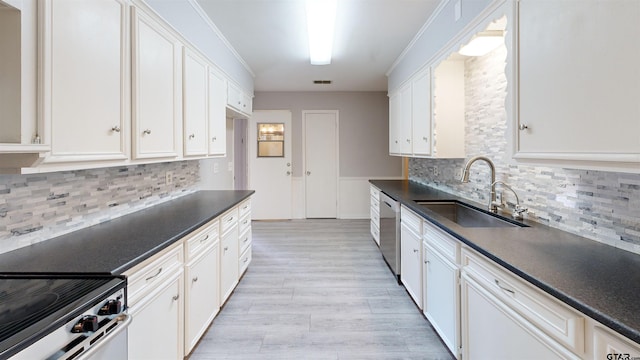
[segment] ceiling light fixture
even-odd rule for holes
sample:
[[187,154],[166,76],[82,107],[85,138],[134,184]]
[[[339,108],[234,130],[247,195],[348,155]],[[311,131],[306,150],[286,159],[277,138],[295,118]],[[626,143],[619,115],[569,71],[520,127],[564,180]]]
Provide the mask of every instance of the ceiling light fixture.
[[306,0],[307,23],[309,43],[310,63],[313,65],[327,65],[331,63],[332,50],[336,16],[337,0]]
[[504,43],[503,35],[503,31],[499,30],[489,30],[478,33],[474,36],[469,43],[461,47],[459,54],[467,56],[484,56]]

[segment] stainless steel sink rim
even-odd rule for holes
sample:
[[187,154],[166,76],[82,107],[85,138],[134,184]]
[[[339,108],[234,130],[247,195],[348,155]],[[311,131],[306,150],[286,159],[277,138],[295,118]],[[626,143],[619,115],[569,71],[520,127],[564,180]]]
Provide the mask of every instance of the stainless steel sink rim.
[[463,203],[455,201],[426,201],[416,200],[416,204],[463,227],[472,228],[490,228],[527,227],[527,225],[493,214],[484,211]]

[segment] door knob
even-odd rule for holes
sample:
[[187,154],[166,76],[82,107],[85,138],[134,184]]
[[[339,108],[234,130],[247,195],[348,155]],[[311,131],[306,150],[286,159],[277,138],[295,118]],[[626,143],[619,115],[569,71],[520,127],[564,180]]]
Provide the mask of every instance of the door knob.
[[309,171],[307,171],[306,174],[309,175],[312,173]]
[[286,173],[287,176],[291,175],[291,173],[292,172],[288,171]]
[[288,167],[292,166],[290,165],[292,164],[288,162],[286,165]]
[[528,129],[528,125],[524,124],[520,124],[519,126],[519,130],[524,130]]

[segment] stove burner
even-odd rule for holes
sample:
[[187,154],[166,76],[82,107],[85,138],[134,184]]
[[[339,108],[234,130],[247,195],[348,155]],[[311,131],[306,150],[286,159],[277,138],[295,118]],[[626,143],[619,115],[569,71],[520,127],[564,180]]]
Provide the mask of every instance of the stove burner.
[[21,321],[28,318],[34,313],[40,311],[45,311],[59,299],[59,295],[49,292],[44,293],[26,294],[26,296],[0,296],[3,300],[3,304],[0,310],[0,319],[7,324],[17,321]]

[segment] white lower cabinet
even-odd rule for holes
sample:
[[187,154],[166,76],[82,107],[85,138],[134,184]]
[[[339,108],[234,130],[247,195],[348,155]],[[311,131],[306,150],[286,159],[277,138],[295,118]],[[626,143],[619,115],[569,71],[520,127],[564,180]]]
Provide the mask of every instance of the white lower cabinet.
[[640,358],[640,345],[629,340],[599,324],[595,324],[593,327],[593,360],[604,359],[620,360],[627,359],[635,359]]
[[457,354],[459,346],[459,281],[459,270],[457,265],[449,261],[428,245],[424,245],[423,253],[424,259],[423,269],[424,285],[423,307],[424,313],[445,344],[453,354]]
[[183,358],[183,326],[184,322],[183,271],[182,261],[183,247],[181,243],[126,272],[128,283],[128,311],[133,320],[128,329],[128,351],[129,359],[135,360],[144,359],[154,360],[161,359],[174,360]]
[[380,211],[379,196],[380,190],[371,184],[370,189],[370,230],[372,237],[378,246],[380,246],[380,230],[379,232],[380,224]]
[[238,232],[237,219],[236,224],[229,229],[223,234],[221,239],[220,260],[220,304],[223,304],[228,298],[234,289],[238,282],[239,277],[238,266],[239,251],[238,246]]
[[201,337],[205,332],[219,310],[219,243],[217,243],[206,250],[206,252],[194,260],[185,267],[185,291],[186,295],[185,310],[185,354],[189,354],[193,349]]
[[[128,345],[129,359],[134,360],[182,359],[191,353],[219,311],[220,307],[233,291],[241,276],[247,269],[251,260],[251,237],[250,198],[210,221],[164,250],[132,268],[124,273],[128,280],[127,290],[128,310],[133,319],[128,331]],[[239,229],[243,229],[239,238]]]
[[467,249],[462,249],[461,309],[462,319],[463,359],[483,359],[487,358],[500,359],[581,359],[584,353],[585,319],[581,314],[520,280],[483,257]]
[[422,241],[422,220],[414,213],[406,208],[402,207],[401,210],[401,271],[400,273],[401,281],[412,298],[421,310],[422,308]]
[[536,360],[543,359],[547,360],[556,359],[581,359],[562,347],[490,293],[484,286],[463,274],[462,281],[463,345],[463,359],[527,359]]

